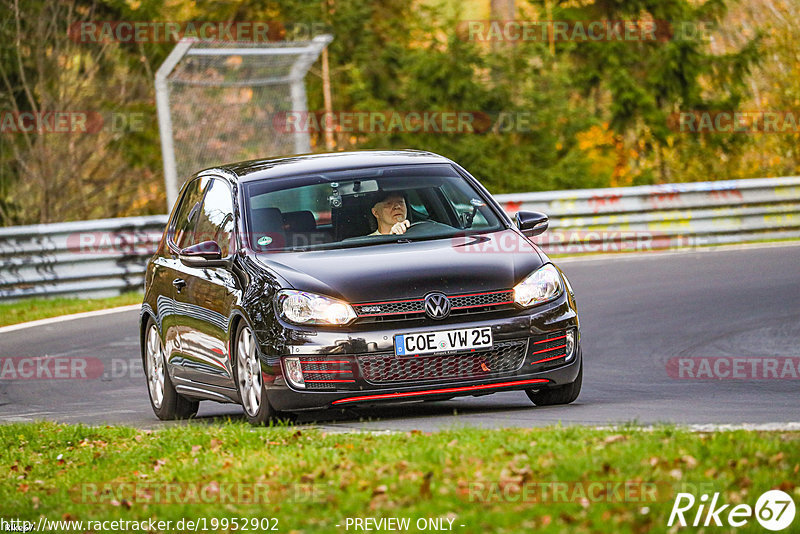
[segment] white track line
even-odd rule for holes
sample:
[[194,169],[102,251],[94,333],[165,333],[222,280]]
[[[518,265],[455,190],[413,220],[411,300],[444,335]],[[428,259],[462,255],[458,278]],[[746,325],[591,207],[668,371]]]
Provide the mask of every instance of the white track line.
[[746,423],[738,424],[693,424],[687,425],[688,429],[694,432],[715,432],[740,430],[755,431],[800,431],[800,422],[789,422],[777,423],[754,423],[750,424]]
[[21,323],[0,327],[0,333],[4,333],[28,328],[48,325],[71,320],[95,317],[116,313],[138,310],[141,309],[141,304],[129,305],[106,309],[60,316]]
[[[718,423],[696,424],[674,423],[665,423],[665,425],[641,425],[631,426],[607,425],[591,426],[593,425],[566,423],[563,428],[574,426],[603,431],[627,431],[652,432],[664,426],[676,428],[680,430],[687,430],[694,433],[703,433],[737,431],[737,430],[770,432],[783,431],[790,431],[795,432],[800,431],[800,422],[774,422],[772,423],[738,423],[734,424]],[[350,426],[327,423],[321,424],[310,424],[310,426],[329,433],[360,433],[378,435],[384,434],[388,435],[408,432],[408,430],[390,429],[381,429],[375,430]],[[486,428],[490,430],[501,431],[507,429],[528,428],[520,426],[508,426],[510,427]],[[449,426],[429,431],[430,433],[449,430]]]
[[674,427],[680,430],[685,430],[696,433],[724,432],[741,430],[748,431],[761,431],[765,432],[788,431],[795,432],[800,431],[800,422],[779,422],[757,423],[688,423],[666,422],[668,423],[654,425],[650,424],[629,426],[625,425],[601,425],[597,426],[565,424],[564,427],[571,426],[580,426],[597,430],[606,431],[619,431],[632,430],[646,432],[651,432],[660,428],[667,427]]

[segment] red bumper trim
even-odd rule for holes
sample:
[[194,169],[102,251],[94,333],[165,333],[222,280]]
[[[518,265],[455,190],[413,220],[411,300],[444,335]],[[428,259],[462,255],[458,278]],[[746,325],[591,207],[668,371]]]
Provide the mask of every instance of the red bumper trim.
[[546,339],[539,341],[534,342],[534,344],[539,344],[560,339],[566,338],[566,334],[563,335]]
[[549,379],[530,379],[490,384],[438,389],[409,392],[404,392],[353,397],[337,400],[331,403],[335,404],[373,400],[401,398],[418,396],[436,394],[442,394],[490,389],[540,383],[548,383]]
[[558,359],[563,358],[567,355],[566,354],[562,354],[560,355],[559,355],[543,359],[537,361],[531,362],[531,366],[536,364],[554,360]]
[[566,344],[558,346],[533,352],[530,354],[533,355],[551,351],[553,350],[560,349],[566,347]]

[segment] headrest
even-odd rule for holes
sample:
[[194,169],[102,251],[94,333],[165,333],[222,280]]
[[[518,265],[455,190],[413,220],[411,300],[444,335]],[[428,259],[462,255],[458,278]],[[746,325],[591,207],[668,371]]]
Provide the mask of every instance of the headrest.
[[316,230],[316,222],[313,213],[310,211],[306,210],[304,211],[297,211],[284,213],[282,217],[283,217],[284,228],[288,231],[295,232],[312,232]]
[[255,234],[270,234],[283,232],[283,219],[280,210],[276,208],[257,208],[251,210],[252,222],[252,232]]

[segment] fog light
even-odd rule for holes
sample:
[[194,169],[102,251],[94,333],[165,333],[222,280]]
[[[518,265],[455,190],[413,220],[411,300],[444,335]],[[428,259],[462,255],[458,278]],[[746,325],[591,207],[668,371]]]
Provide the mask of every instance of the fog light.
[[305,384],[300,361],[298,358],[285,358],[284,361],[285,374],[286,378],[291,385],[297,388],[305,388]]
[[565,362],[569,362],[574,357],[575,341],[575,329],[570,329],[566,331],[565,346],[565,353],[566,355]]

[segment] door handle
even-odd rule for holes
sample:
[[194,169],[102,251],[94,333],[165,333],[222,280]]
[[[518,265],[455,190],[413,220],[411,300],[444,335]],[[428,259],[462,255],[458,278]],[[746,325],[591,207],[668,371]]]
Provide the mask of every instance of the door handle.
[[177,278],[172,281],[172,284],[176,289],[179,294],[186,285],[186,281],[180,278]]

